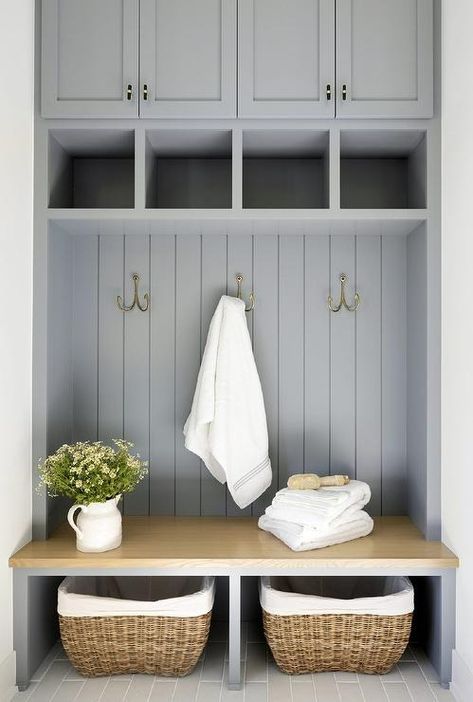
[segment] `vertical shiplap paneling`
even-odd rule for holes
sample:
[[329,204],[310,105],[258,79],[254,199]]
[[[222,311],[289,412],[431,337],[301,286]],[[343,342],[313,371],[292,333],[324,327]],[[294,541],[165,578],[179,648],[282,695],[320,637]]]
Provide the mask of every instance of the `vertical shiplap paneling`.
[[[241,273],[243,277],[242,295],[247,304],[249,300],[249,294],[253,289],[253,248],[252,227],[251,222],[231,222],[228,226],[227,279],[228,283],[228,294],[234,296],[237,290],[235,278],[236,274]],[[228,516],[247,516],[251,515],[251,506],[241,510],[234,502],[230,494],[227,489],[227,505],[226,507]],[[248,312],[247,317],[248,328],[251,338],[253,335],[253,312]]]
[[[72,355],[74,392],[71,404],[75,439],[93,439],[97,436],[106,442],[123,435],[133,441],[143,458],[150,457],[150,476],[126,502],[126,513],[260,515],[291,472],[302,471],[356,473],[372,485],[372,513],[399,514],[406,510],[406,241],[398,237],[381,236],[363,227],[356,239],[350,227],[346,235],[328,236],[305,225],[286,236],[283,225],[271,222],[223,223],[217,221],[204,226],[196,223],[155,223],[150,241],[144,224],[122,236],[114,223],[102,223],[99,236],[78,236],[68,244],[75,274],[62,275],[73,280]],[[244,274],[243,296],[247,301],[250,290],[256,293],[256,309],[247,318],[264,393],[274,479],[272,487],[251,508],[241,511],[195,455],[185,449],[182,430],[191,406],[209,323],[221,293],[236,294],[235,273]],[[340,272],[350,275],[349,302],[357,286],[363,299],[358,313],[328,313],[326,300],[329,290],[338,298]],[[136,271],[141,275],[140,292],[151,291],[150,312],[121,313],[116,306],[117,293],[129,300],[132,293],[131,274]],[[67,271],[67,262],[54,261],[54,267]]]
[[407,388],[406,365],[406,277],[406,242],[405,238],[385,236],[382,241],[382,434],[382,513],[386,515],[406,514],[406,463],[407,459],[406,438],[406,394]]
[[150,291],[151,295],[150,314],[150,468],[150,514],[174,515],[175,485],[175,313],[175,246],[174,225],[170,223],[153,223],[151,231],[158,226],[160,234],[151,237]]
[[278,455],[279,383],[279,355],[277,342],[279,321],[278,308],[278,293],[279,250],[277,234],[266,232],[274,232],[277,227],[274,223],[254,222],[254,290],[256,297],[256,305],[253,313],[254,331],[254,353],[263,391],[269,438],[269,452],[273,476],[271,487],[253,504],[253,514],[259,516],[270,503],[278,485]]
[[[332,474],[347,474],[353,478],[356,474],[355,451],[355,428],[356,424],[355,409],[355,333],[356,315],[342,308],[338,313],[330,313],[331,333],[331,426],[330,449],[330,470]],[[344,272],[349,278],[349,285],[347,294],[348,302],[352,301],[355,284],[355,236],[348,234],[331,237],[331,290],[335,303],[339,298],[339,275]]]
[[[149,459],[149,401],[150,385],[149,362],[149,345],[150,311],[143,312],[136,308],[125,313],[124,346],[124,437],[134,443],[134,449],[144,461]],[[142,234],[143,228],[137,229],[140,225],[135,223],[127,223],[125,230],[125,298],[128,302],[133,290],[131,275],[136,272],[140,275],[139,292],[142,301],[144,292],[149,292],[150,287],[149,272],[150,255],[149,257],[150,237],[146,234]],[[127,515],[149,514],[149,474],[124,500],[124,510]]]
[[304,239],[303,235],[284,235],[281,224],[279,246],[279,421],[279,488],[285,487],[289,475],[302,471],[304,462]]
[[[210,322],[220,298],[226,292],[227,276],[227,237],[223,234],[226,225],[216,222],[207,224],[205,229],[206,233],[202,237],[202,291],[201,314],[201,354],[203,354],[207,339]],[[201,514],[205,516],[219,515],[224,516],[226,512],[226,495],[225,486],[214,478],[202,461],[201,463]]]
[[363,235],[357,237],[356,273],[357,287],[361,296],[361,305],[356,314],[356,456],[357,478],[367,482],[371,488],[372,495],[368,510],[373,515],[379,515],[381,511],[381,373],[381,244],[380,237],[375,235]]
[[47,341],[48,345],[47,366],[47,452],[54,452],[62,443],[73,441],[73,355],[74,351],[72,342],[73,332],[73,296],[74,292],[71,282],[73,278],[73,265],[74,243],[72,237],[65,237],[62,232],[52,228],[49,235],[48,256],[48,265],[50,272],[48,279],[48,328]]
[[329,265],[330,241],[329,236],[309,236],[305,237],[305,301],[304,306],[305,322],[304,358],[305,374],[304,441],[304,471],[323,475],[329,473],[330,459],[330,323],[327,301],[330,286]]
[[72,337],[73,351],[73,421],[75,441],[97,440],[97,420],[98,416],[97,405],[98,341],[98,236],[75,236],[74,241],[74,291]]
[[179,224],[176,245],[176,319],[175,394],[176,490],[175,503],[176,515],[199,515],[201,508],[200,459],[184,447],[183,427],[190,411],[198,375],[200,360],[201,335],[201,246],[200,227],[194,223]]
[[99,335],[98,352],[99,362],[98,385],[98,438],[108,444],[114,439],[123,437],[123,373],[124,313],[118,309],[116,301],[117,295],[124,295],[123,273],[124,269],[124,239],[122,235],[108,234],[106,224],[102,224],[99,242]]

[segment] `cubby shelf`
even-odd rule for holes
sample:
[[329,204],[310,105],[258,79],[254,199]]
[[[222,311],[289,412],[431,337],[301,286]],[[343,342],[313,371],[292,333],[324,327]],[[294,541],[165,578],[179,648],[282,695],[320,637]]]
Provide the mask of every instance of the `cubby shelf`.
[[208,209],[224,209],[232,207],[232,134],[230,130],[149,130],[146,135],[146,153],[145,157],[146,181],[146,207],[164,209]]
[[352,131],[341,132],[340,143],[340,196],[342,208],[405,209],[426,208],[426,132],[414,130],[393,131],[387,130]]
[[130,130],[106,130],[65,129],[50,131],[49,136],[49,207],[55,208],[59,207],[75,209],[90,208],[129,208],[134,206],[135,175],[134,162],[134,132]]

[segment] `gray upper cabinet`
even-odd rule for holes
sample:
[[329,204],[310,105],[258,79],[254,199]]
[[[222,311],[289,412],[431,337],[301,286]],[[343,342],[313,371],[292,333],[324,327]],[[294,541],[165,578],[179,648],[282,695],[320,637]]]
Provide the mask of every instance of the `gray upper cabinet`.
[[335,73],[334,51],[335,45],[335,15],[334,0],[239,0],[239,117],[334,117],[335,91],[334,81]]
[[337,117],[392,118],[404,118],[431,117],[433,113],[433,13],[432,0],[337,0]]
[[138,117],[138,0],[42,0],[42,116],[47,117]]
[[236,117],[236,0],[140,0],[140,49],[141,117]]

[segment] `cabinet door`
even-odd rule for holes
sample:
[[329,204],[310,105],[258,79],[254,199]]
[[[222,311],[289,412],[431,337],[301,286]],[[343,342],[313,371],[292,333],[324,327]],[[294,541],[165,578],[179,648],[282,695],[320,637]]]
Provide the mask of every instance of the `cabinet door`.
[[[432,0],[337,0],[337,117],[390,118],[431,117],[433,109],[433,17]],[[345,98],[342,92],[346,85]]]
[[141,117],[236,117],[236,0],[141,0],[140,18],[141,24],[140,41]]
[[334,81],[334,43],[335,37],[334,0],[239,0],[239,117],[333,117],[335,100]]
[[42,7],[42,116],[47,117],[137,117],[138,110],[138,0],[43,0]]

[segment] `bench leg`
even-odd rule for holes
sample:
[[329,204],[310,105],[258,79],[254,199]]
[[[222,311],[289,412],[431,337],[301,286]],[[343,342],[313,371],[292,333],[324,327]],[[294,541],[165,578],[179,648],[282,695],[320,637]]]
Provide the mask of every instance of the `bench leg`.
[[228,684],[229,689],[234,690],[240,689],[241,685],[241,580],[239,575],[229,575],[229,661]]
[[439,674],[440,676],[440,681],[443,687],[448,687],[451,681],[452,665],[452,652],[455,646],[456,597],[456,574],[454,568],[445,572],[441,577],[441,609],[440,666]]
[[20,568],[13,571],[13,586],[14,640],[14,647],[16,654],[16,679],[17,685],[20,691],[26,689],[30,682],[29,649],[29,634],[28,630],[29,620],[29,599],[28,595],[29,583],[29,576],[24,574]]

